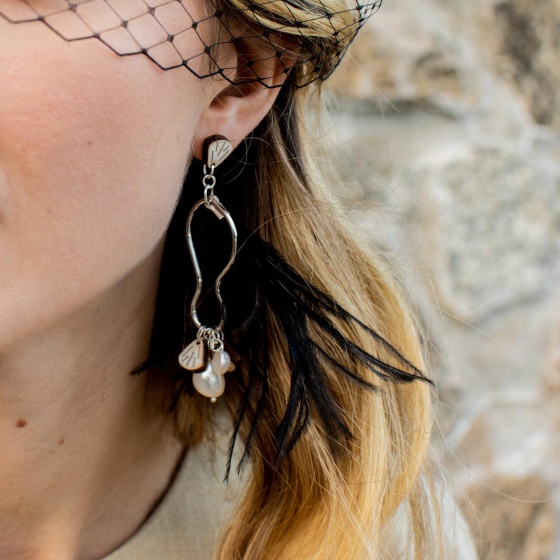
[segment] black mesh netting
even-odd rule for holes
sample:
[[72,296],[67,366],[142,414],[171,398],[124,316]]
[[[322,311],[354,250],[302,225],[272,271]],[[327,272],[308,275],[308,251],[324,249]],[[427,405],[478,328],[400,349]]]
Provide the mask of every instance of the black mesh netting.
[[[41,22],[66,41],[96,38],[120,56],[144,54],[163,70],[185,67],[198,77],[221,76],[233,84],[259,82],[270,88],[287,81],[299,87],[329,76],[337,65],[362,24],[380,7],[381,0],[1,0],[0,17],[12,23]],[[285,74],[285,81],[272,79]]]

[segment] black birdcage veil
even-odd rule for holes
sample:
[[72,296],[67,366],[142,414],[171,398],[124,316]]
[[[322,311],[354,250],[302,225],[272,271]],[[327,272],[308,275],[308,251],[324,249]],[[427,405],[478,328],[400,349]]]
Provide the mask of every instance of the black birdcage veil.
[[[382,0],[121,0],[1,0],[0,16],[12,24],[40,21],[67,42],[96,38],[120,56],[144,54],[163,70],[185,67],[198,77],[221,76],[233,84],[259,82],[268,87],[289,81],[296,86],[304,86],[318,79],[322,80],[332,74],[363,22],[379,8]],[[284,80],[270,80],[277,74],[286,74]]]

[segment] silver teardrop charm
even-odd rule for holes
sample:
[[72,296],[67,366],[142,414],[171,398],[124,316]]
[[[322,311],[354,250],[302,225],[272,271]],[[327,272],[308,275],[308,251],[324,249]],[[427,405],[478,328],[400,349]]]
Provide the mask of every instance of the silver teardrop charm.
[[203,162],[209,170],[213,165],[215,169],[230,155],[233,150],[233,147],[231,143],[225,136],[219,135],[213,135],[205,140],[203,147]]
[[203,340],[196,339],[187,346],[181,353],[178,359],[181,366],[187,370],[194,371],[202,369],[206,362],[206,345]]

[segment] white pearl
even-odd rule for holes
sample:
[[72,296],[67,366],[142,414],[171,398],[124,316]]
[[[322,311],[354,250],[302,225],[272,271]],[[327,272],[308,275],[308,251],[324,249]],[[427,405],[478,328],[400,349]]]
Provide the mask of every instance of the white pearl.
[[212,358],[212,370],[215,374],[222,375],[226,373],[229,369],[231,364],[231,360],[229,354],[224,351],[216,351]]
[[201,373],[193,373],[193,385],[198,392],[203,395],[210,398],[215,398],[221,396],[225,390],[225,378],[221,375],[215,374],[212,370],[211,364],[209,361],[206,367]]

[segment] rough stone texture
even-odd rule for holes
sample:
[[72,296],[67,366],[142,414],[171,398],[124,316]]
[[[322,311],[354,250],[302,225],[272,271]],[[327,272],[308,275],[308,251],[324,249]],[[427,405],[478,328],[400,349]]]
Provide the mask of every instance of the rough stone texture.
[[[550,496],[546,485],[540,477],[533,475],[525,478],[502,477],[496,476],[473,488],[464,499],[463,510],[472,527],[479,525],[483,529],[481,538],[475,539],[480,558],[496,560],[546,560],[551,552],[554,535],[554,516],[550,506]],[[518,500],[517,507],[512,507],[512,499]],[[501,543],[500,549],[496,549],[495,543]]]
[[392,255],[397,275],[403,280],[410,302],[418,308],[431,341],[431,361],[441,403],[438,420],[444,434],[433,440],[450,472],[484,560],[560,560],[560,62],[560,0],[388,0],[355,42],[350,55],[328,86],[332,123],[324,130],[333,145],[328,157],[336,164],[347,186],[337,191],[349,219],[361,229],[361,239]]
[[[352,92],[352,98],[374,105],[370,110],[386,110],[388,106],[406,109],[417,107],[445,112],[462,110],[477,102],[477,93],[469,78],[461,48],[450,36],[445,26],[433,18],[443,14],[430,10],[429,5],[423,6],[412,0],[401,0],[400,5],[388,1],[383,8],[384,26],[365,27],[362,33],[367,36],[367,41],[360,37],[353,46],[350,59],[336,74],[331,87],[343,96],[348,89]],[[403,4],[408,13],[408,18],[401,17]],[[371,96],[372,91],[381,94],[376,98]]]
[[560,175],[558,169],[539,159],[538,154],[527,155],[518,150],[510,150],[503,146],[479,146],[466,144],[445,149],[445,153],[434,154],[430,161],[413,169],[407,180],[408,185],[424,196],[423,219],[431,227],[445,233],[433,246],[432,264],[439,273],[440,300],[462,320],[477,322],[503,308],[541,298],[553,291],[560,281],[560,261],[555,258],[560,252]]
[[560,127],[560,117],[558,110],[560,95],[558,88],[560,81],[560,66],[558,62],[558,54],[560,50],[560,2],[556,0],[507,0],[496,2],[494,7],[500,38],[500,56],[501,69],[519,89],[524,96],[537,123],[556,127]]

